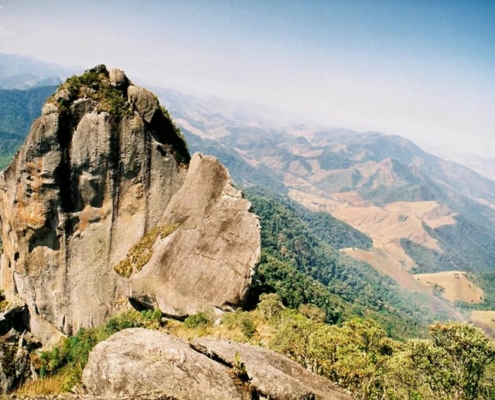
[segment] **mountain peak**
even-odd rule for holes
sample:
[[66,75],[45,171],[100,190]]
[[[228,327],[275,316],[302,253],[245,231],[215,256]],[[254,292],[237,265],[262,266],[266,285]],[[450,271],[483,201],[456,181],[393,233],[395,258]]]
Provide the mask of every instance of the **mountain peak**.
[[25,326],[45,343],[62,334],[70,334],[84,327],[97,325],[134,304],[161,309],[169,315],[183,316],[201,311],[209,307],[232,307],[243,301],[259,256],[260,237],[258,220],[250,211],[250,203],[231,185],[229,173],[215,158],[197,154],[191,159],[182,135],[154,94],[133,84],[122,71],[100,65],[64,82],[44,105],[41,117],[34,122],[27,138],[8,169],[0,173],[0,232],[4,248],[0,267],[4,273],[0,278],[0,284],[8,301],[25,304],[31,326]]

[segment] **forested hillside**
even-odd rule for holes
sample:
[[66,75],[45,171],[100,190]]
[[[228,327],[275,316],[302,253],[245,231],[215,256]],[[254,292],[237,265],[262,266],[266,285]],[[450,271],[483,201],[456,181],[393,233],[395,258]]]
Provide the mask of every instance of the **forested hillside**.
[[24,141],[33,121],[41,114],[41,107],[48,97],[53,93],[56,88],[55,86],[46,86],[27,90],[0,90],[0,169],[4,169],[9,163],[13,154],[14,154]]
[[398,338],[406,338],[424,335],[427,324],[435,320],[449,318],[450,309],[442,305],[440,301],[427,295],[403,292],[393,280],[380,274],[371,266],[364,262],[355,260],[339,252],[338,249],[349,247],[368,249],[371,244],[370,239],[350,226],[323,213],[310,212],[299,205],[283,197],[271,194],[268,190],[246,190],[246,196],[253,204],[253,210],[259,215],[262,228],[262,260],[256,278],[253,296],[273,291],[279,294],[287,306],[296,308],[303,304],[314,304],[326,311],[327,322],[336,323],[354,316],[363,316],[377,320],[384,327],[388,334]]

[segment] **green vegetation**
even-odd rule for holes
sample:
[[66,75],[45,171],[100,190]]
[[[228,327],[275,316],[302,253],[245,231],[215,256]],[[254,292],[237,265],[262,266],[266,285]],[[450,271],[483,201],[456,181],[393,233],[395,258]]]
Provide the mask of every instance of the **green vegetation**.
[[[134,327],[143,327],[157,330],[188,339],[199,336],[206,336],[249,343],[266,347],[285,355],[309,370],[325,377],[352,392],[356,399],[432,400],[443,399],[461,400],[492,399],[495,394],[495,383],[492,378],[495,356],[495,344],[486,337],[481,330],[465,323],[436,323],[430,326],[428,339],[397,341],[388,337],[384,329],[376,321],[360,318],[351,318],[340,325],[330,325],[322,322],[323,311],[313,305],[303,304],[300,312],[284,307],[278,294],[261,294],[259,305],[252,311],[238,311],[226,314],[214,324],[211,313],[199,313],[188,317],[183,323],[171,320],[164,322],[159,311],[150,310],[143,312],[130,311],[112,319],[102,328],[83,329],[74,336],[65,340],[51,351],[42,353],[38,367],[43,381],[52,379],[60,385],[59,390],[71,390],[80,386],[81,372],[87,362],[90,350],[99,342],[119,330]],[[241,356],[237,353],[232,371],[236,377],[244,376],[248,372]]]
[[406,254],[414,260],[417,266],[411,270],[411,273],[417,274],[461,270],[465,271],[469,269],[469,266],[465,264],[464,260],[457,257],[450,252],[445,252],[441,253],[422,245],[415,243],[408,239],[401,239],[400,243]]
[[[57,93],[60,93],[52,97],[50,101],[58,106],[61,113],[65,113],[69,111],[70,105],[77,99],[87,97],[99,102],[98,110],[107,112],[114,117],[118,119],[131,114],[132,110],[124,95],[124,92],[111,85],[107,68],[103,64],[96,67],[86,71],[81,76],[73,76],[67,79],[63,84],[59,86]],[[65,89],[67,96],[60,95]]]
[[[262,258],[253,285],[250,303],[255,304],[261,293],[277,292],[286,306],[297,309],[303,303],[313,304],[324,310],[327,322],[338,323],[353,315],[368,317],[380,322],[388,334],[399,339],[425,335],[427,323],[444,318],[442,314],[431,315],[428,296],[402,292],[392,280],[380,274],[369,264],[352,259],[340,253],[336,248],[369,246],[369,242],[364,235],[355,237],[355,230],[340,221],[334,221],[338,224],[333,227],[334,220],[321,213],[313,213],[287,200],[266,193],[262,195],[254,191],[247,191],[246,196],[253,204],[253,211],[260,216],[262,231]],[[329,227],[326,232],[324,226]]]
[[207,326],[211,324],[212,320],[212,319],[207,313],[201,312],[200,313],[194,314],[187,317],[184,322],[184,326],[188,328],[206,327]]
[[27,90],[0,90],[0,170],[6,168],[10,163],[15,152],[19,149],[28,133],[32,123],[40,114],[42,106],[47,97],[51,95],[55,89],[54,85]]
[[142,237],[137,244],[134,245],[128,252],[125,259],[118,263],[114,268],[117,273],[125,278],[129,278],[132,274],[140,271],[151,258],[152,254],[152,247],[159,235],[161,239],[163,239],[173,233],[178,228],[179,224],[172,224],[162,228],[156,227]]
[[491,230],[483,228],[469,221],[465,217],[456,216],[456,224],[443,226],[434,230],[433,237],[440,239],[442,249],[446,252],[453,255],[458,259],[463,260],[463,264],[467,266],[465,270],[469,271],[484,272],[490,272],[493,268],[495,260],[495,233]]
[[251,313],[242,311],[237,311],[232,313],[228,313],[222,318],[222,322],[227,328],[232,329],[236,328],[240,329],[244,336],[248,339],[252,338],[256,331],[256,327]]

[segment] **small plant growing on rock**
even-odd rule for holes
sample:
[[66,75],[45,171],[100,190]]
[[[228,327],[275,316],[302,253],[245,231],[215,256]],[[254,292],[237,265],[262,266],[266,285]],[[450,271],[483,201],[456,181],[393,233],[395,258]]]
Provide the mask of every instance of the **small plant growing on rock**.
[[125,259],[118,263],[114,268],[117,273],[125,278],[129,278],[133,273],[141,270],[149,261],[152,255],[152,247],[159,235],[161,239],[163,239],[170,235],[178,228],[179,224],[172,224],[161,228],[156,227],[142,237],[128,252]]
[[240,379],[245,382],[249,380],[246,367],[244,363],[241,359],[241,356],[239,352],[236,352],[234,358],[233,367],[232,365],[232,370],[235,376],[236,376]]

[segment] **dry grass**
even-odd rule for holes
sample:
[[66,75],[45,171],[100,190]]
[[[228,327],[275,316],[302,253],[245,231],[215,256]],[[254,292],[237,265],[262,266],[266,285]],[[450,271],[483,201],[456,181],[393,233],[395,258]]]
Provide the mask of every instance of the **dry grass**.
[[414,275],[416,279],[424,284],[434,287],[443,288],[442,297],[443,297],[452,302],[459,301],[470,303],[481,303],[483,300],[483,290],[477,286],[467,278],[465,272],[459,271],[448,271],[446,272],[442,272],[426,274],[420,274]]
[[258,311],[254,311],[249,313],[255,326],[256,330],[252,336],[248,338],[243,332],[242,328],[233,324],[229,324],[224,321],[218,324],[213,322],[206,326],[188,327],[182,322],[170,320],[164,330],[169,334],[183,339],[189,341],[198,337],[209,337],[229,341],[244,343],[250,343],[256,345],[262,343],[266,344],[272,339],[275,334],[273,327],[265,320],[261,317]]
[[157,227],[153,228],[150,232],[143,236],[140,241],[131,248],[127,254],[126,258],[117,264],[114,269],[118,274],[128,279],[132,274],[141,270],[149,261],[152,255],[152,247],[159,235],[161,239],[163,239],[170,235],[178,228],[179,224],[172,224],[161,228]]
[[491,332],[493,335],[495,332],[495,311],[472,311],[471,316],[471,321],[478,326],[482,328],[486,331]]
[[61,388],[66,379],[66,376],[62,374],[50,376],[43,379],[33,380],[28,381],[22,386],[13,393],[11,394],[20,395],[51,395],[63,393],[63,391]]

